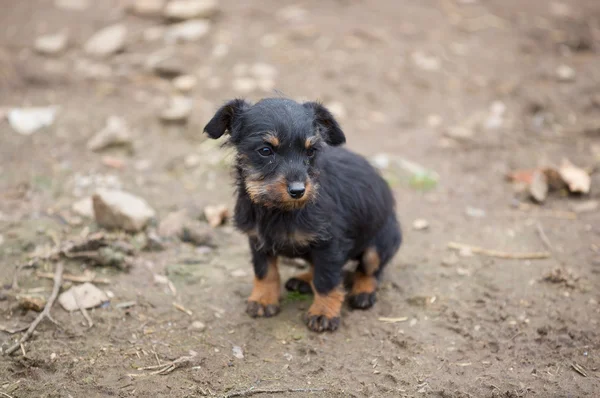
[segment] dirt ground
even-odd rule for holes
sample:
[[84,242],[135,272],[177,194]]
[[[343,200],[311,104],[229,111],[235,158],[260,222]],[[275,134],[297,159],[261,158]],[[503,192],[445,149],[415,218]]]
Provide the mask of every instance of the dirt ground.
[[[209,249],[171,240],[163,251],[139,251],[132,270],[94,269],[111,283],[98,286],[112,293],[110,304],[88,311],[95,324],[90,330],[81,312],[67,313],[57,303],[51,313],[61,327],[44,320],[22,352],[0,357],[0,395],[6,397],[147,397],[238,396],[407,397],[600,397],[600,213],[589,204],[600,199],[600,173],[592,173],[592,194],[580,198],[553,192],[544,205],[534,205],[504,179],[508,171],[561,163],[565,157],[581,167],[594,167],[600,160],[600,3],[596,0],[551,1],[539,0],[435,0],[221,1],[208,34],[194,43],[166,44],[151,27],[166,26],[162,18],[130,14],[124,1],[5,1],[0,15],[0,108],[59,105],[55,123],[29,136],[17,134],[5,119],[0,124],[0,326],[7,330],[29,324],[38,314],[19,308],[18,295],[34,292],[48,297],[53,281],[36,276],[39,271],[53,272],[53,261],[18,272],[19,289],[11,287],[15,270],[34,251],[97,229],[92,219],[77,220],[70,205],[102,186],[119,187],[146,199],[157,212],[159,221],[174,211],[224,203],[233,208],[233,189],[227,163],[228,152],[203,138],[202,128],[222,102],[238,95],[253,100],[274,95],[270,82],[256,86],[250,71],[256,62],[274,67],[274,88],[294,99],[319,99],[332,106],[347,135],[349,147],[366,156],[414,162],[439,174],[439,181],[424,188],[408,183],[395,168],[385,171],[397,197],[397,212],[404,225],[405,242],[386,274],[375,308],[365,312],[343,309],[342,327],[335,333],[317,334],[307,331],[301,318],[310,303],[305,296],[285,296],[282,313],[275,318],[252,320],[244,313],[253,275],[245,238],[228,225],[215,229],[216,248]],[[147,69],[146,60],[163,47],[171,51],[186,72],[197,76],[193,112],[187,125],[165,125],[156,117],[174,90],[170,81]],[[85,144],[112,116],[123,117],[134,135],[133,150],[89,151]],[[82,48],[91,34],[116,21],[128,27],[125,51],[99,60],[86,55]],[[512,253],[550,251],[551,257],[540,260],[515,260],[454,253],[446,246],[453,241]],[[38,55],[32,48],[37,36],[69,29],[69,49],[56,56]],[[143,368],[194,354],[194,359],[164,376]],[[81,274],[91,265],[75,260],[65,262],[68,274]],[[4,350],[21,335],[0,331],[0,345]],[[298,271],[296,265],[281,267],[284,279]],[[420,231],[412,227],[415,220],[425,219],[430,227]],[[157,282],[155,275],[168,277],[173,288]],[[81,9],[65,8],[63,3],[84,4]],[[183,306],[190,314],[175,309],[173,302]],[[540,227],[551,245],[546,249]]]

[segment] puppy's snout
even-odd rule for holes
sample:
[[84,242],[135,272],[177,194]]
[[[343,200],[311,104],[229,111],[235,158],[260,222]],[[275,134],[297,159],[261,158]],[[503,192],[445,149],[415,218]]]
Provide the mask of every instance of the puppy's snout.
[[294,199],[298,199],[302,198],[305,192],[305,184],[301,182],[293,182],[288,184],[288,192],[290,196]]

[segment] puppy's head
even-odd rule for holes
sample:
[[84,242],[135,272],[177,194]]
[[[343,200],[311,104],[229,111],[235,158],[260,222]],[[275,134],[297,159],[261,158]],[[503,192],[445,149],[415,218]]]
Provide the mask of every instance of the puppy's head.
[[317,178],[319,173],[317,160],[326,145],[335,146],[345,143],[345,137],[339,125],[330,112],[319,103],[311,102],[301,104],[289,99],[273,98],[262,100],[254,105],[240,99],[232,100],[219,109],[203,130],[212,138],[217,139],[227,132],[231,135],[229,142],[237,149],[237,166],[244,188],[254,203],[268,207],[289,210],[299,209],[316,197],[318,187]]

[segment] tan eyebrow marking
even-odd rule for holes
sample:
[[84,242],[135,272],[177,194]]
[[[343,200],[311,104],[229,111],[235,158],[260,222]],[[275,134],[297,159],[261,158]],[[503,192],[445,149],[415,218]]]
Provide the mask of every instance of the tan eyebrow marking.
[[275,147],[280,145],[280,142],[278,137],[273,133],[267,133],[264,137],[265,142],[267,142],[271,144],[271,145]]
[[312,136],[306,139],[305,144],[305,148],[308,149],[314,145],[319,141],[319,136],[315,136]]

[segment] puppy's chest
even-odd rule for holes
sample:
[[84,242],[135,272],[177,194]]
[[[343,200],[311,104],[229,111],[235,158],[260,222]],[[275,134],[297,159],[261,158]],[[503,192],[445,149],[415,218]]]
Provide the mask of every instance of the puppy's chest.
[[249,232],[249,235],[255,236],[264,247],[271,250],[285,252],[299,252],[308,247],[317,240],[318,236],[312,231],[295,227],[288,226],[279,228],[266,225],[257,225],[254,229]]

